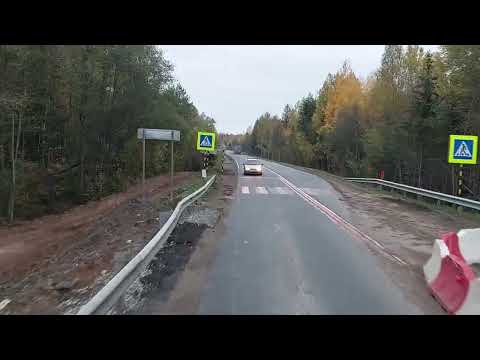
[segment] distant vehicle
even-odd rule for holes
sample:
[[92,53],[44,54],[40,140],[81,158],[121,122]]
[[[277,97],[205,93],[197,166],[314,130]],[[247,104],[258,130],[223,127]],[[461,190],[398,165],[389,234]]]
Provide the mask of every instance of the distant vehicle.
[[243,164],[244,168],[244,175],[262,175],[262,168],[263,164],[257,159],[251,158],[247,158],[246,162]]
[[234,148],[234,154],[241,154],[242,149],[240,145],[235,145]]

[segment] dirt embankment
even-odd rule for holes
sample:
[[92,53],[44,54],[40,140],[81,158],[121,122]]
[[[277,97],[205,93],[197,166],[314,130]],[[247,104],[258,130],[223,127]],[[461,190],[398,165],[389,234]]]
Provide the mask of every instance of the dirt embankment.
[[0,313],[23,314],[73,313],[132,258],[150,239],[168,218],[175,203],[193,184],[201,181],[197,173],[182,172],[176,174],[174,181],[174,203],[169,202],[169,176],[160,176],[147,180],[145,200],[143,198],[141,185],[132,186],[128,191],[112,195],[99,201],[92,202],[72,209],[60,215],[50,215],[15,226],[0,228],[0,302],[6,303]]

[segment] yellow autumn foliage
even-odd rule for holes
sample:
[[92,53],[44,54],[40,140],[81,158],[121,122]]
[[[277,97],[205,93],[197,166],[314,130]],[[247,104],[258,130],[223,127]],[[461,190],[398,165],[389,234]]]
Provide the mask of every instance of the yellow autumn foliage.
[[313,127],[318,134],[322,133],[324,130],[333,129],[335,126],[338,113],[345,108],[356,106],[363,111],[365,107],[365,100],[364,89],[361,81],[354,74],[348,63],[344,63],[342,69],[336,73],[331,84],[324,89],[324,93],[319,96],[323,96],[323,103],[318,100],[317,106]]

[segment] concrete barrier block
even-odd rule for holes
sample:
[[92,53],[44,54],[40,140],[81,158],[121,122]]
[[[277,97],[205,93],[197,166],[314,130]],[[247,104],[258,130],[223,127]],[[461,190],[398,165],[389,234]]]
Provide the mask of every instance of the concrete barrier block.
[[430,285],[430,289],[437,300],[447,312],[454,314],[462,307],[468,294],[470,282],[475,279],[473,272],[466,263],[454,255],[450,255],[442,258],[441,271],[437,277]]
[[475,278],[469,282],[469,286],[467,294],[465,299],[461,307],[457,310],[456,315],[480,315],[480,278]]
[[433,282],[438,276],[440,274],[441,268],[442,259],[449,255],[449,250],[443,240],[436,239],[433,246],[432,251],[432,255],[424,266],[423,268],[424,274],[426,280],[429,284]]
[[480,263],[480,229],[462,229],[457,233],[458,239],[459,249],[462,256],[468,264]]

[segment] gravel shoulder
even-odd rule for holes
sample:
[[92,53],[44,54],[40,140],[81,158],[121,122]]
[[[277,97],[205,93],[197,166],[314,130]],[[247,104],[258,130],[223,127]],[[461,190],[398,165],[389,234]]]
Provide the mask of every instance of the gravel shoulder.
[[176,174],[174,181],[174,202],[169,201],[169,176],[161,176],[149,179],[146,183],[146,195],[143,199],[141,185],[134,186],[124,193],[114,194],[104,199],[74,208],[64,214],[48,216],[15,226],[0,228],[0,301],[5,305],[0,310],[0,314],[73,314],[118,272],[127,263],[137,254],[168,219],[176,203],[203,182],[197,173],[182,172]]

